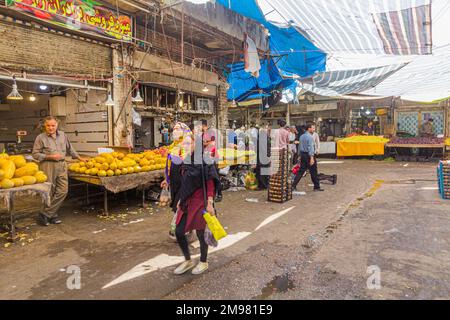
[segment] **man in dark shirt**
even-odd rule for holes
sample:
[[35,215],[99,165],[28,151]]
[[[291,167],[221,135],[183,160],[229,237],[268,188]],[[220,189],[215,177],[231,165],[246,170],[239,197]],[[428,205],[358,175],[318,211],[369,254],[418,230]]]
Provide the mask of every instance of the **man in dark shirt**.
[[373,122],[374,121],[370,120],[369,121],[367,125],[364,129],[363,131],[363,135],[369,136],[373,136],[375,134]]

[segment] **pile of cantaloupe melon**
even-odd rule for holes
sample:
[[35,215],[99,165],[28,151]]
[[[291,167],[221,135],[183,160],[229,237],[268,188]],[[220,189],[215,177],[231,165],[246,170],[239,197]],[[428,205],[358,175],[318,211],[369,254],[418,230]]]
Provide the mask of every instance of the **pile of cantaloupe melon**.
[[73,172],[92,176],[107,177],[117,176],[143,172],[147,172],[164,169],[165,167],[167,157],[166,154],[159,151],[148,151],[138,154],[125,154],[118,152],[100,154],[99,156],[92,158],[86,162],[80,162],[74,163],[69,166],[69,170]]
[[23,156],[19,155],[14,155],[10,156],[3,152],[0,156],[0,189],[9,189],[26,185],[32,185],[38,183],[43,183],[47,181],[47,176],[41,171],[39,171],[39,167],[36,163],[32,162],[27,162]]

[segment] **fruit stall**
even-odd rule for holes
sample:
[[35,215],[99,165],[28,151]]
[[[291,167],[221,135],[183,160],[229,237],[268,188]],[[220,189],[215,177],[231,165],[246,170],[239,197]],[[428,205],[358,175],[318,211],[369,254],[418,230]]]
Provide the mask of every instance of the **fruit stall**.
[[390,140],[383,137],[373,136],[360,136],[356,135],[337,141],[337,157],[370,156],[385,155],[385,146]]
[[41,205],[40,209],[42,210],[45,204],[49,204],[50,198],[51,184],[47,182],[47,177],[43,172],[39,170],[39,166],[34,162],[27,162],[23,155],[14,155],[10,156],[4,152],[0,156],[0,200],[4,204],[2,209],[6,210],[10,234],[11,241],[15,240],[15,222],[18,217],[15,211],[15,203],[23,200],[32,196],[39,196],[41,200]]
[[386,146],[390,149],[391,154],[399,160],[417,160],[423,158],[434,158],[438,155],[441,159],[445,157],[447,145],[445,138],[429,137],[393,137],[390,141]]
[[152,186],[159,184],[164,179],[164,171],[169,151],[171,147],[163,147],[158,149],[136,154],[119,152],[103,153],[85,162],[77,162],[69,165],[69,178],[86,184],[86,202],[89,203],[89,185],[94,185],[102,188],[103,192],[104,213],[108,215],[108,191],[115,194],[134,189],[142,190],[142,196],[143,206],[145,206],[145,190]]
[[223,168],[229,166],[233,166],[249,164],[256,164],[257,156],[255,152],[250,150],[237,150],[230,148],[220,149],[218,151],[220,160],[219,161],[219,168]]

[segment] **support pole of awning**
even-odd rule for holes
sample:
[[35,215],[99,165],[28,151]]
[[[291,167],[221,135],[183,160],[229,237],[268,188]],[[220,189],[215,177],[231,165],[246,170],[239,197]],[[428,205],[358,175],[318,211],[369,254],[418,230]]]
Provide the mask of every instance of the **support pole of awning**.
[[[41,79],[33,79],[21,77],[17,77],[14,79],[18,82],[32,83],[41,84],[51,85],[56,86],[60,86],[70,88],[85,89],[89,90],[108,91],[108,89],[103,87],[93,86],[87,84],[87,81],[83,84],[79,83],[79,84],[56,81]],[[12,81],[13,77],[12,76],[0,75],[0,80],[7,80]]]

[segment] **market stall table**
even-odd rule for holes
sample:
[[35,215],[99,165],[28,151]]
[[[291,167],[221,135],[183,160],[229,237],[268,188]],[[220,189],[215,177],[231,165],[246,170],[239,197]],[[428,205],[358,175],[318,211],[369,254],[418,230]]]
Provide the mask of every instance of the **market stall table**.
[[45,183],[30,185],[8,189],[0,189],[0,199],[3,199],[3,202],[9,216],[10,228],[10,232],[11,240],[14,241],[15,237],[15,221],[14,204],[18,197],[28,197],[38,195],[41,199],[41,204],[40,211],[42,212],[45,205],[50,205],[50,199],[51,183]]
[[[434,149],[434,150],[431,156],[433,158],[435,155],[435,150],[437,150],[441,149],[444,156],[446,153],[446,148],[447,148],[446,144],[403,144],[389,143],[385,146],[388,148],[394,149],[394,150],[398,148],[409,149]],[[398,154],[396,151],[395,152]]]
[[355,136],[347,138],[337,141],[337,156],[340,157],[366,156],[370,156],[385,155],[385,146],[390,140],[381,137],[375,136]]
[[153,171],[145,172],[123,175],[119,176],[105,177],[93,176],[71,172],[69,173],[69,177],[72,179],[86,184],[86,199],[89,204],[89,185],[93,185],[101,187],[103,189],[104,201],[104,210],[105,214],[108,214],[108,191],[115,194],[126,191],[138,188],[143,190],[142,202],[143,206],[145,206],[145,189],[146,189],[156,184],[159,184],[164,177],[164,170],[157,170]]

